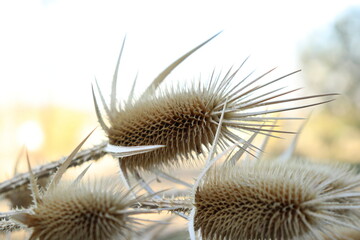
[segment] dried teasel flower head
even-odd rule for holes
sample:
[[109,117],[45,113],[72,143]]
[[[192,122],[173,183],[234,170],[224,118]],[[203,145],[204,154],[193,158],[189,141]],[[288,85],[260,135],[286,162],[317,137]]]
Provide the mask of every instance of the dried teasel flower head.
[[134,230],[139,219],[132,217],[133,215],[147,213],[152,211],[131,208],[135,203],[139,203],[148,198],[145,196],[133,197],[133,189],[125,190],[120,187],[121,184],[115,179],[108,179],[84,183],[80,181],[90,166],[83,171],[74,182],[60,182],[61,178],[72,159],[80,148],[87,138],[70,154],[70,155],[60,167],[53,177],[51,182],[45,191],[40,191],[29,166],[31,178],[31,188],[34,204],[30,209],[11,216],[12,220],[19,222],[31,229],[32,231],[31,239],[51,240],[56,239],[71,239],[75,240],[90,239],[127,239],[128,235]]
[[90,183],[85,183],[61,182],[53,190],[46,192],[37,205],[30,213],[23,213],[13,216],[13,219],[20,222],[33,230],[32,234],[30,239],[80,239],[126,239],[129,234],[134,231],[137,223],[137,219],[131,217],[134,215],[149,212],[130,208],[135,203],[140,202],[144,199],[139,198],[133,199],[129,191],[123,189],[119,189],[119,183],[113,179],[109,180],[101,180]]
[[360,176],[347,166],[341,165],[327,165],[302,161],[291,161],[285,162],[260,160],[258,161],[243,161],[240,165],[232,166],[228,165],[210,170],[197,189],[195,195],[195,209],[194,224],[195,230],[199,230],[204,239],[312,239],[316,240],[327,239],[342,239],[336,229],[343,228],[354,229],[360,232],[360,193],[357,189],[360,184]]
[[265,109],[266,107],[291,102],[328,96],[333,94],[318,95],[295,98],[282,98],[300,89],[295,89],[284,91],[283,88],[273,89],[275,83],[299,71],[296,71],[269,81],[263,81],[264,77],[270,73],[273,69],[251,80],[250,74],[243,79],[236,80],[236,75],[244,63],[237,69],[232,72],[231,68],[224,76],[213,73],[208,84],[194,83],[192,87],[176,89],[175,88],[156,92],[156,89],[171,71],[190,55],[213,39],[215,35],[180,58],[163,71],[152,83],[149,87],[138,99],[134,100],[132,89],[128,100],[118,107],[116,96],[117,75],[121,53],[114,74],[111,97],[110,107],[106,103],[99,89],[99,93],[109,122],[109,126],[105,123],[93,91],[96,112],[99,122],[109,139],[109,146],[116,146],[164,145],[164,147],[148,153],[127,157],[121,160],[123,167],[131,171],[139,169],[148,170],[157,169],[161,167],[175,166],[190,159],[190,155],[198,155],[206,152],[204,148],[208,148],[214,139],[216,130],[223,112],[223,121],[219,145],[225,147],[230,143],[236,143],[240,145],[246,143],[245,138],[238,134],[234,134],[234,130],[249,133],[259,132],[265,135],[283,131],[274,130],[276,118],[263,116],[266,114],[275,113],[313,106],[327,101],[304,103],[291,107],[280,107],[272,109]]

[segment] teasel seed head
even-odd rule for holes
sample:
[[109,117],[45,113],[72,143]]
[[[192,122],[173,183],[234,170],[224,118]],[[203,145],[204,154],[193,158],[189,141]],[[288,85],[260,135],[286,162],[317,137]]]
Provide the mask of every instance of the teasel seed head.
[[195,209],[194,224],[195,230],[199,230],[204,239],[301,239],[305,240],[311,239],[318,240],[331,238],[340,239],[336,229],[344,228],[353,229],[360,231],[360,193],[357,189],[360,184],[360,176],[356,175],[349,167],[341,165],[325,165],[303,161],[291,161],[284,163],[260,160],[258,161],[245,161],[238,165],[229,167],[229,165],[212,169],[204,179],[201,185],[197,188],[195,195]]
[[134,203],[141,202],[143,199],[132,199],[129,192],[119,188],[119,183],[115,184],[114,179],[106,181],[104,180],[92,183],[94,184],[84,183],[60,182],[56,188],[46,193],[36,207],[32,209],[31,213],[21,213],[12,218],[24,224],[33,230],[32,234],[30,239],[104,239],[125,239],[132,230],[133,232],[136,221],[130,216],[145,212],[130,208]]
[[[73,151],[59,168],[52,178],[50,183],[44,190],[40,190],[36,180],[31,169],[29,158],[27,158],[29,167],[30,177],[30,188],[33,199],[33,205],[27,210],[11,215],[11,219],[24,225],[33,230],[30,239],[50,240],[57,239],[71,239],[75,240],[90,239],[127,239],[128,235],[133,231],[139,219],[132,217],[134,215],[152,212],[154,211],[131,208],[135,203],[140,204],[149,197],[147,196],[134,196],[133,189],[125,190],[121,188],[121,183],[113,178],[84,183],[81,180],[89,168],[90,164],[74,181],[60,181],[71,161],[92,132],[73,150]],[[125,155],[132,154],[131,151],[137,152],[142,149],[137,148],[135,149],[123,149]]]
[[[194,163],[190,160],[206,152],[205,149],[209,148],[214,138],[221,115],[224,111],[224,118],[218,146],[224,148],[231,144],[237,143],[241,146],[247,142],[244,136],[233,132],[236,131],[250,134],[257,132],[266,135],[285,131],[275,130],[275,120],[284,118],[265,117],[264,115],[314,106],[328,101],[313,102],[309,104],[302,103],[295,107],[280,107],[272,109],[266,109],[267,107],[280,104],[333,95],[331,94],[317,95],[294,98],[282,98],[300,89],[295,89],[284,91],[284,88],[274,89],[273,84],[297,72],[296,71],[269,81],[262,81],[273,69],[249,81],[251,74],[240,80],[235,80],[237,73],[246,61],[246,59],[236,71],[231,69],[224,75],[213,73],[208,84],[194,83],[191,88],[169,89],[155,92],[158,86],[172,70],[190,55],[215,37],[215,35],[180,58],[163,71],[153,82],[140,98],[134,101],[132,89],[128,100],[118,107],[115,92],[119,64],[116,66],[110,104],[108,107],[98,87],[102,103],[106,112],[109,126],[105,123],[93,91],[95,107],[99,122],[108,137],[110,146],[127,146],[164,145],[165,147],[143,154],[123,158],[121,161],[123,168],[132,171],[139,169],[146,170],[162,167],[176,166],[182,163]],[[255,146],[251,145],[248,151],[255,150]]]

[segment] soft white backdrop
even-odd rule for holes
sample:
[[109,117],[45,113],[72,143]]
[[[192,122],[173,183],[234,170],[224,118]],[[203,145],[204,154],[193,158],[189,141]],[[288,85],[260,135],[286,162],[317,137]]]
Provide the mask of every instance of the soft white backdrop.
[[249,54],[253,62],[252,66],[264,68],[271,66],[278,66],[289,71],[298,69],[299,65],[296,61],[296,54],[299,44],[313,31],[327,24],[349,6],[359,4],[359,1],[172,1],[118,1],[58,0],[0,0],[0,107],[16,102],[25,102],[36,105],[51,104],[58,104],[74,108],[93,109],[90,87],[95,76],[106,89],[111,79],[116,59],[124,36],[128,36],[120,72],[120,92],[125,95],[135,75],[139,73],[139,87],[144,88],[161,70],[178,57],[214,34],[222,30],[222,34],[190,58],[171,75],[170,79],[188,79],[209,74],[214,67],[218,69],[227,68],[234,64],[239,64]]

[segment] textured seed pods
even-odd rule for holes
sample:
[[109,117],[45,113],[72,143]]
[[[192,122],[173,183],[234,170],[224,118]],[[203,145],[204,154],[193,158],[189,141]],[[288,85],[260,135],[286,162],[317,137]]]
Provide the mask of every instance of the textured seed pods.
[[[30,188],[33,199],[33,204],[28,210],[12,215],[11,219],[21,223],[31,229],[32,233],[30,239],[50,240],[65,239],[79,240],[86,239],[92,240],[99,239],[127,239],[128,235],[132,232],[134,224],[138,221],[131,217],[132,215],[150,212],[152,211],[131,208],[133,204],[142,202],[147,197],[135,197],[132,190],[125,190],[120,187],[122,184],[114,179],[101,180],[82,184],[81,180],[90,166],[85,169],[73,182],[59,182],[73,158],[90,135],[90,133],[73,151],[61,165],[53,176],[49,185],[41,192],[31,169],[29,158],[27,158],[28,162],[30,177]],[[145,149],[137,148],[123,148],[123,153],[127,155],[135,154]]]
[[359,230],[360,206],[360,192],[356,189],[360,184],[360,177],[347,167],[336,165],[324,165],[307,162],[293,162],[283,163],[268,161],[259,161],[255,162],[246,162],[236,167],[225,167],[210,171],[196,191],[195,198],[196,213],[194,220],[195,230],[199,230],[204,239],[311,239],[315,240],[328,239],[342,239],[336,229],[345,228]]
[[135,210],[129,210],[130,206],[141,199],[131,199],[129,192],[122,190],[112,182],[108,181],[99,181],[92,184],[62,182],[55,188],[44,195],[39,203],[32,209],[30,213],[22,213],[12,217],[33,230],[30,239],[72,239],[76,240],[87,239],[126,239],[136,221],[132,220],[131,215],[139,213]]
[[[148,153],[122,158],[122,167],[131,170],[139,169],[150,170],[161,167],[175,166],[181,163],[192,163],[193,158],[205,152],[213,140],[223,112],[222,130],[220,134],[219,145],[225,147],[236,142],[240,145],[246,142],[244,135],[234,134],[234,131],[249,133],[259,132],[257,133],[268,134],[283,132],[274,129],[274,121],[281,118],[263,117],[267,114],[303,108],[323,103],[319,102],[307,104],[302,103],[295,107],[284,107],[269,109],[263,108],[278,104],[326,96],[329,95],[320,95],[295,98],[281,98],[299,89],[283,91],[283,88],[274,89],[273,84],[297,72],[293,72],[275,79],[263,81],[265,75],[270,74],[271,70],[251,80],[249,75],[242,79],[236,79],[236,75],[242,66],[232,72],[231,68],[225,75],[212,76],[207,84],[194,83],[192,87],[162,90],[155,92],[156,88],[175,67],[187,57],[210,40],[211,38],[177,60],[161,73],[139,99],[134,101],[132,91],[128,100],[122,106],[118,106],[115,94],[118,64],[115,71],[110,106],[107,105],[100,91],[101,99],[109,122],[109,126],[105,123],[99,109],[95,96],[94,97],[95,107],[99,121],[109,139],[109,144],[116,146],[162,145],[166,146]],[[250,145],[250,150],[255,146]]]

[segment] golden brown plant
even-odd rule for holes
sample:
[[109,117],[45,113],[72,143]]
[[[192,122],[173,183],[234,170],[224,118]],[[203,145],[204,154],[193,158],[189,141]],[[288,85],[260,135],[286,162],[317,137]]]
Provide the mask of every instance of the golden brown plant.
[[194,221],[195,230],[200,230],[203,239],[312,239],[321,240],[328,236],[341,239],[335,229],[342,227],[353,229],[360,231],[359,221],[360,217],[360,192],[356,189],[360,184],[360,177],[347,167],[340,165],[325,165],[308,162],[292,161],[283,163],[276,161],[246,161],[238,166],[224,166],[220,168],[211,170],[197,189],[195,195],[195,205],[196,211]]
[[[134,231],[133,225],[137,223],[137,219],[131,217],[132,215],[153,212],[148,210],[134,209],[130,208],[136,203],[139,204],[149,197],[133,197],[131,190],[122,190],[120,182],[115,179],[111,179],[99,181],[95,181],[91,184],[85,184],[80,181],[89,167],[82,172],[74,182],[60,182],[62,176],[80,148],[90,135],[89,134],[69,156],[54,175],[51,182],[45,191],[41,191],[38,186],[30,167],[29,158],[28,160],[30,175],[30,187],[33,199],[33,205],[28,209],[9,215],[11,220],[19,222],[32,230],[31,239],[51,240],[56,239],[72,239],[76,240],[87,239],[126,239],[129,234]],[[3,223],[11,227],[7,222],[1,222]]]
[[[231,69],[223,75],[212,74],[207,84],[195,83],[189,87],[156,90],[173,69],[193,53],[210,41],[215,35],[177,60],[162,72],[139,98],[134,97],[134,85],[127,101],[118,104],[116,96],[117,77],[121,53],[118,60],[113,80],[110,104],[107,105],[97,85],[108,123],[103,119],[93,90],[96,115],[109,140],[109,145],[101,144],[95,152],[97,156],[103,156],[105,151],[113,154],[121,164],[120,175],[127,190],[122,189],[117,181],[95,181],[90,184],[80,182],[87,169],[73,182],[60,182],[62,175],[71,164],[76,165],[75,155],[86,139],[75,149],[63,163],[44,169],[38,168],[38,177],[43,171],[47,176],[60,166],[45,191],[40,190],[33,171],[29,167],[30,185],[33,203],[29,209],[0,214],[0,230],[10,232],[25,226],[32,230],[31,239],[126,239],[135,232],[138,219],[132,215],[165,210],[188,219],[191,226],[198,230],[204,239],[324,239],[328,237],[337,238],[339,227],[360,230],[358,223],[360,215],[360,193],[355,188],[359,187],[360,177],[346,167],[321,165],[308,162],[268,162],[261,160],[253,162],[246,161],[239,166],[235,166],[237,160],[246,152],[250,155],[262,150],[251,144],[256,135],[261,134],[271,137],[278,133],[290,133],[277,128],[276,121],[292,118],[267,116],[269,114],[309,107],[324,103],[330,100],[312,101],[317,98],[335,95],[328,94],[299,97],[286,97],[299,89],[274,88],[275,84],[298,71],[270,80],[263,80],[273,69],[251,80],[252,73],[237,81],[236,76],[246,60],[235,70]],[[159,197],[139,175],[138,170],[150,170],[165,175],[159,169],[184,163],[194,163],[202,154],[207,154],[208,158],[194,185],[191,196],[177,197]],[[131,187],[127,169],[132,173],[142,187],[154,197],[138,197]],[[0,193],[22,185],[29,177],[24,175],[0,186]],[[237,147],[241,147],[221,168],[213,169],[211,165]],[[312,102],[291,107],[280,105],[308,99]],[[86,161],[93,156],[90,151],[80,158],[80,162]],[[168,180],[190,186],[171,176],[166,176]],[[217,146],[226,151],[214,157]],[[190,231],[190,238],[195,240],[195,230]],[[244,133],[252,136],[247,138]]]
[[[79,166],[86,162],[93,160],[97,160],[104,156],[106,153],[104,149],[108,143],[103,142],[99,144],[91,147],[91,148],[80,151],[73,159],[70,164],[69,167]],[[18,173],[11,179],[9,179],[0,183],[0,194],[9,193],[7,194],[12,194],[11,192],[16,190],[20,188],[22,189],[26,189],[26,187],[30,182],[30,175],[29,171],[24,173]],[[48,177],[54,174],[59,167],[63,164],[67,157],[63,157],[57,161],[51,162],[38,166],[34,167],[32,170],[33,175],[40,181],[45,181],[41,179],[48,179]]]
[[[100,96],[109,122],[109,127],[105,122],[101,114],[94,94],[95,108],[99,122],[109,139],[109,145],[113,150],[115,146],[165,145],[165,147],[150,152],[121,159],[122,169],[128,169],[132,172],[139,169],[146,170],[152,170],[164,167],[175,166],[185,163],[192,163],[193,159],[199,155],[204,154],[214,140],[216,130],[223,112],[224,112],[222,128],[220,134],[219,145],[224,148],[231,144],[235,143],[240,146],[247,142],[245,137],[237,133],[246,133],[251,134],[256,132],[267,135],[286,131],[274,130],[275,125],[274,121],[283,118],[265,117],[265,114],[281,112],[317,105],[328,101],[304,104],[294,107],[280,107],[272,109],[265,109],[269,106],[332,95],[332,94],[317,95],[295,98],[282,98],[300,89],[284,90],[284,88],[274,89],[273,84],[297,72],[296,71],[272,80],[262,82],[263,78],[270,73],[273,69],[249,81],[251,73],[241,80],[235,80],[237,73],[246,61],[235,71],[229,70],[224,76],[213,73],[208,84],[195,83],[189,88],[183,87],[164,90],[156,92],[155,90],[171,71],[185,59],[216,36],[215,35],[177,60],[161,73],[139,99],[134,99],[132,90],[128,100],[118,107],[116,96],[117,74],[119,65],[120,55],[114,75],[110,105],[108,107],[99,89]],[[249,150],[255,150],[255,146],[250,145]]]
[[112,179],[107,181],[103,180],[97,181],[91,184],[67,182],[60,183],[54,189],[47,191],[34,208],[28,213],[20,213],[11,218],[20,222],[33,230],[32,234],[30,239],[72,239],[76,240],[89,239],[125,239],[134,230],[134,225],[138,222],[130,216],[148,211],[129,209],[133,204],[144,200],[140,198],[132,199],[130,192],[120,188],[119,182]]

